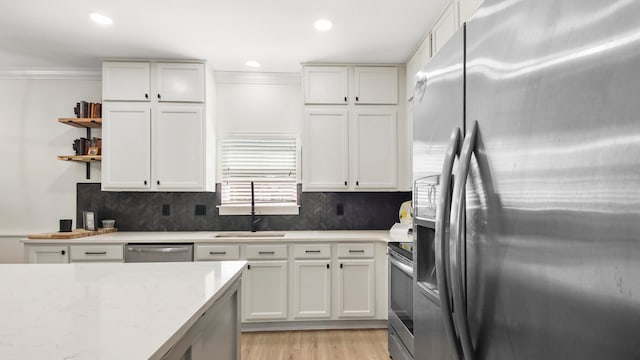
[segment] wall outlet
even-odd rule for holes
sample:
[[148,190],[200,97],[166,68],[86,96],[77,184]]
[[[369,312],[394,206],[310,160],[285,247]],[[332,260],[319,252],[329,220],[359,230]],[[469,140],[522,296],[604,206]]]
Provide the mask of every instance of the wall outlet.
[[195,205],[195,215],[198,216],[202,216],[206,215],[206,205]]
[[162,207],[162,216],[170,216],[170,205],[168,204],[163,204]]

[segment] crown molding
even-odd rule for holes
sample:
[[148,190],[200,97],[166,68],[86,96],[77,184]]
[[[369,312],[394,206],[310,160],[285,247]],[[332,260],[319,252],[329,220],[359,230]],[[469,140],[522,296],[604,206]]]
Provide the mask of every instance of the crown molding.
[[268,73],[270,72],[245,72],[215,71],[215,80],[216,84],[257,84],[280,85],[301,85],[301,77],[300,73],[279,72]]
[[40,80],[101,80],[101,69],[85,68],[81,68],[35,69],[4,69],[0,68],[0,79],[9,80],[19,80],[23,79]]

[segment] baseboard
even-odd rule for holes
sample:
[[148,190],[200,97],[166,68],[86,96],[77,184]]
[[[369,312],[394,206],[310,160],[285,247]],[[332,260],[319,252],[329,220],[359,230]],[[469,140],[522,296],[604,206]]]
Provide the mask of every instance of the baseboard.
[[246,322],[241,324],[241,332],[267,331],[280,331],[303,330],[320,330],[343,329],[380,329],[388,327],[388,320],[326,320],[324,321],[292,321],[270,322]]

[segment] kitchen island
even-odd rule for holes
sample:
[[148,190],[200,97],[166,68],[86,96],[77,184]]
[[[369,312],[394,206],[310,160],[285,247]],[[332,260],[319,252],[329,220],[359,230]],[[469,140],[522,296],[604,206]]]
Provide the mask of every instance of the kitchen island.
[[246,261],[151,263],[9,264],[0,266],[0,280],[5,290],[0,298],[0,359],[199,359],[213,352],[221,359],[239,359],[239,290],[242,272],[246,267]]

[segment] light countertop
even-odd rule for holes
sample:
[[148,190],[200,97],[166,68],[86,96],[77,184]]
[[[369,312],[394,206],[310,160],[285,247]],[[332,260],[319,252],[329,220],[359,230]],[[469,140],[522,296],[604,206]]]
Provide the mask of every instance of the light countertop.
[[[23,239],[24,244],[115,244],[138,243],[161,243],[182,242],[205,243],[236,243],[258,242],[262,243],[269,242],[338,242],[379,241],[386,242],[390,241],[389,230],[330,230],[326,231],[261,231],[253,233],[244,231],[228,232],[198,231],[136,232],[118,232],[73,239]],[[284,236],[272,237],[276,233]],[[226,237],[231,234],[240,236]],[[217,237],[221,235],[225,237]]]
[[245,261],[221,262],[132,263],[44,264],[0,264],[0,282],[6,290],[0,298],[0,359],[142,359],[155,358],[164,354],[184,333],[240,276],[246,265]]

